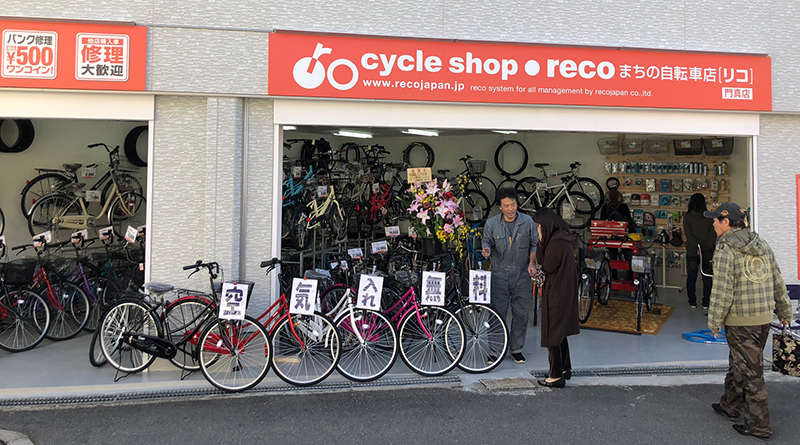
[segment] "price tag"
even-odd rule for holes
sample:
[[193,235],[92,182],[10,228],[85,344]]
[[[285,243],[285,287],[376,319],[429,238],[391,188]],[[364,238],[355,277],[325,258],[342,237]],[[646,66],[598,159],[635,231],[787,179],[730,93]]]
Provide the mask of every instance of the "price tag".
[[87,202],[100,202],[101,200],[101,192],[98,190],[86,190],[85,193],[85,198]]
[[388,237],[395,237],[400,236],[400,230],[399,226],[389,226],[385,227],[385,235]]
[[470,303],[485,304],[491,304],[491,272],[479,270],[470,270],[469,287],[469,299]]
[[87,239],[88,239],[88,229],[84,229],[73,233],[72,234],[70,239],[71,243],[75,244]]
[[125,235],[124,239],[130,243],[134,243],[136,241],[137,233],[137,229],[131,226],[128,226]]
[[445,281],[446,277],[444,272],[434,272],[424,271],[422,277],[422,292],[421,305],[444,306],[445,288]]
[[372,193],[376,193],[378,192],[380,188],[380,184],[378,183],[373,183],[371,186]]
[[225,282],[222,286],[219,310],[218,318],[232,320],[244,320],[247,304],[247,300],[249,285],[240,283],[229,283]]
[[46,232],[38,234],[33,237],[33,247],[40,247],[44,244],[50,243],[52,240],[52,235],[50,231],[46,231]]
[[94,178],[96,175],[96,167],[84,167],[82,170],[81,177],[84,178]]
[[556,170],[548,170],[547,173],[547,177],[550,178],[554,178],[558,176],[558,174]]
[[388,252],[388,246],[387,241],[383,240],[384,241],[373,242],[371,245],[373,254],[378,253]]
[[365,309],[377,311],[381,310],[380,305],[384,278],[370,275],[361,275],[359,283],[356,308],[361,309]]
[[432,180],[432,172],[431,168],[427,167],[428,168],[411,168],[407,169],[408,184],[417,183],[428,182]]
[[146,233],[146,225],[142,225],[142,226],[137,227],[137,237],[140,237],[145,235]]
[[482,219],[483,214],[483,210],[481,206],[477,206],[473,208],[472,212],[472,216],[473,220],[478,220]]
[[343,270],[347,270],[349,266],[348,267],[348,263],[345,259],[340,262],[330,262],[330,266],[332,270],[338,267]]
[[313,279],[293,278],[290,303],[289,313],[294,314],[313,315],[316,304],[318,281]]
[[350,256],[351,258],[355,259],[359,259],[363,258],[363,250],[360,248],[355,248],[351,249],[348,249],[347,252]]
[[328,195],[328,190],[327,186],[317,186],[317,196],[320,198],[326,198]]
[[545,182],[538,182],[540,183],[536,183],[536,191],[546,191],[548,188],[548,184]]
[[111,238],[113,235],[113,227],[106,227],[104,228],[103,228],[98,231],[100,241],[101,240],[105,240]]
[[297,179],[298,178],[302,177],[302,167],[300,166],[296,166],[292,167],[292,176]]
[[417,235],[413,227],[414,226],[409,226],[408,231],[408,236],[412,238],[416,238],[417,236]]

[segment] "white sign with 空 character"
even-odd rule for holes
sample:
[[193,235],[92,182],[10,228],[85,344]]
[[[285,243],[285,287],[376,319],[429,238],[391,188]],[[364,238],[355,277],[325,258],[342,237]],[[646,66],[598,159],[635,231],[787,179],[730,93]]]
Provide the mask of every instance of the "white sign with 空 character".
[[294,278],[292,283],[290,305],[289,310],[290,314],[294,314],[313,315],[316,305],[318,281],[313,279]]
[[445,273],[441,272],[435,272],[425,271],[422,275],[422,294],[421,305],[440,306],[444,306],[445,302]]
[[249,285],[240,283],[231,283],[225,282],[222,287],[221,293],[219,313],[218,317],[221,319],[236,320],[244,320],[247,303]]
[[358,290],[356,307],[359,309],[365,309],[377,311],[381,311],[381,300],[384,278],[370,275],[361,275]]
[[469,302],[479,304],[491,304],[491,272],[479,270],[470,270],[469,287]]

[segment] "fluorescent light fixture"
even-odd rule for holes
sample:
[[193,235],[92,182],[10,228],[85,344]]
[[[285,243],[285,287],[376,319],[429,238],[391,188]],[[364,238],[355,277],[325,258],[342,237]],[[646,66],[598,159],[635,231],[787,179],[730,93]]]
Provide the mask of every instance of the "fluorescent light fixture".
[[402,133],[423,136],[437,136],[439,135],[438,131],[434,130],[411,129],[406,129],[408,130],[403,130]]
[[519,132],[512,130],[493,130],[491,131],[497,133],[502,134],[516,134]]
[[353,131],[349,130],[340,130],[332,135],[338,136],[358,138],[372,138],[373,136],[372,134],[364,132]]
[[285,125],[281,128],[286,131],[296,130],[297,129],[296,126],[289,125]]

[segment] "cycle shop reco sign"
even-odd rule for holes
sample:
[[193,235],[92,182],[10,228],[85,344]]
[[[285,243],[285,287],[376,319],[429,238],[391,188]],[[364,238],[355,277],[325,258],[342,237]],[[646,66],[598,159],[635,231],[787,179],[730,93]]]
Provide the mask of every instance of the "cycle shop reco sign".
[[269,38],[269,95],[280,96],[460,102],[636,107],[723,110],[768,111],[772,109],[771,84],[771,60],[768,56],[608,48],[554,46],[347,36],[284,32],[273,32]]
[[139,26],[74,22],[21,21],[0,19],[0,35],[2,39],[2,61],[0,65],[0,87],[136,91],[144,91],[146,84],[146,62],[147,28]]

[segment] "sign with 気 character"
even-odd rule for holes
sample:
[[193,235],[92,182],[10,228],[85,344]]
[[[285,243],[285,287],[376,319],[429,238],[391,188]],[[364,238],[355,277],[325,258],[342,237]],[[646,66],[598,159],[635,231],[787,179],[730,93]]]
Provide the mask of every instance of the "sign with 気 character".
[[491,271],[474,270],[470,270],[469,285],[469,302],[479,304],[491,304]]
[[313,279],[298,278],[294,278],[292,284],[289,311],[292,314],[313,315],[316,305],[318,281]]

